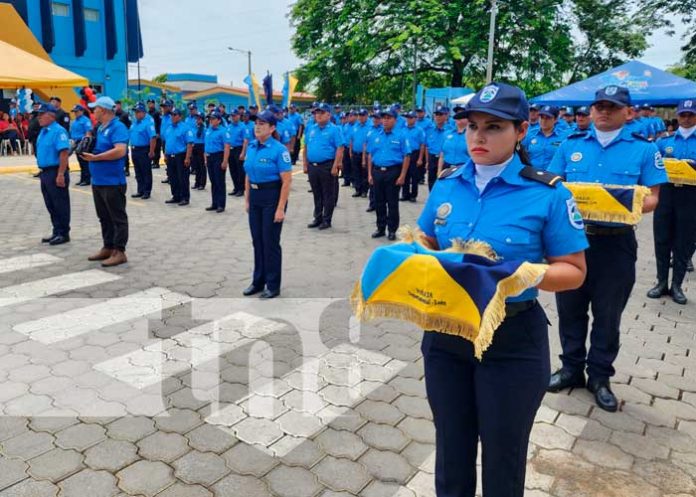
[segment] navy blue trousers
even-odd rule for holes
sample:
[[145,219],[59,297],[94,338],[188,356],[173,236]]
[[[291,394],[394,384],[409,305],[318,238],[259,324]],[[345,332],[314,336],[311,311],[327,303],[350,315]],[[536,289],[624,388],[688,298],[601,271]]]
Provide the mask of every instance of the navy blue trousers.
[[223,171],[221,167],[223,159],[223,155],[222,151],[217,153],[209,154],[207,157],[207,167],[211,185],[211,197],[212,201],[211,206],[217,208],[226,208],[226,180],[225,171]]
[[186,153],[182,153],[178,154],[167,154],[167,174],[173,199],[178,200],[176,201],[190,200],[190,186],[189,169],[185,167],[184,161]]
[[258,288],[266,287],[270,291],[279,291],[281,282],[282,258],[282,252],[280,240],[283,223],[275,223],[274,218],[280,196],[280,188],[275,189],[263,189],[259,190],[251,189],[249,193],[249,211],[248,216],[254,251],[253,285]]
[[528,443],[535,416],[544,395],[550,376],[550,367],[547,320],[541,306],[537,306],[505,320],[495,333],[493,342],[480,361],[475,358],[472,343],[460,337],[433,332],[425,332],[421,348],[424,358],[426,389],[436,429],[435,489],[437,497],[474,497],[476,488],[477,445],[480,439],[482,450],[482,477],[483,495],[487,497],[523,497]]
[[383,168],[373,165],[372,173],[377,223],[376,221],[377,229],[383,231],[387,228],[389,232],[396,232],[399,226],[400,219],[399,210],[399,192],[401,187],[396,184],[396,182],[401,173],[402,167],[399,165]]
[[[594,380],[606,380],[615,374],[613,363],[619,353],[621,316],[634,285],[636,276],[635,267],[637,256],[637,243],[634,232],[621,235],[600,236],[596,235],[588,236],[590,246],[585,252],[587,267],[587,275],[583,284],[579,289],[556,293],[556,299],[559,317],[559,328],[562,351],[560,356],[564,370],[578,374],[586,368],[589,377]],[[590,349],[588,354],[586,348],[589,320],[588,311],[591,307],[593,319],[590,335]]]
[[429,191],[431,191],[437,178],[437,167],[439,159],[439,155],[429,154],[428,161],[427,175],[428,187]]
[[230,148],[229,165],[229,173],[232,180],[234,193],[243,192],[245,187],[245,171],[243,165],[243,161],[240,160],[240,155],[242,150],[242,146],[238,146]]
[[152,173],[151,160],[148,155],[149,153],[149,147],[139,147],[131,149],[131,158],[134,165],[135,176],[137,185],[137,193],[145,195],[151,195],[152,187],[153,178]]
[[354,151],[351,159],[352,161],[352,176],[353,178],[352,183],[357,193],[366,194],[369,188],[368,177],[368,172],[366,163],[363,167],[362,160],[362,152]]
[[417,162],[420,155],[420,149],[417,150],[412,152],[411,151],[409,165],[404,185],[402,187],[402,198],[406,199],[417,198],[419,181],[419,167],[417,166]]
[[67,169],[64,174],[66,187],[62,188],[56,186],[56,180],[58,172],[58,167],[50,167],[52,168],[41,169],[40,179],[41,189],[45,204],[50,216],[53,229],[53,235],[58,236],[68,236],[70,231],[71,209],[69,195],[69,174]]

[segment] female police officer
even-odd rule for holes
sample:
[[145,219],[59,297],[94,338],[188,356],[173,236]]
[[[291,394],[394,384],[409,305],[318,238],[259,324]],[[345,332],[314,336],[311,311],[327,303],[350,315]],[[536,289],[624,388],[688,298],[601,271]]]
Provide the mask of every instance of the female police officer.
[[[516,87],[493,83],[478,91],[463,113],[469,120],[466,136],[471,159],[463,165],[447,169],[436,182],[418,222],[432,248],[446,249],[455,238],[481,240],[490,244],[503,260],[548,261],[550,266],[537,288],[550,292],[580,287],[585,277],[584,250],[587,246],[582,220],[569,191],[557,182],[560,178],[525,165],[527,158],[519,144],[527,132],[528,104],[523,92]],[[536,300],[538,289],[532,288],[507,301],[505,320],[497,330],[491,346],[480,361],[474,358],[473,344],[457,336],[425,331],[422,347],[425,363],[426,388],[436,427],[436,492],[439,497],[473,497],[476,489],[477,444],[480,438],[482,446],[483,495],[490,497],[523,497],[528,439],[550,375],[549,351],[546,316]]]
[[252,284],[242,292],[247,296],[262,292],[260,298],[274,298],[280,294],[282,252],[280,244],[280,237],[291,184],[291,158],[287,148],[279,142],[276,130],[276,118],[272,112],[265,111],[257,115],[254,129],[255,139],[249,143],[244,164],[246,173],[245,190],[246,206],[254,250],[254,267]]
[[466,163],[470,158],[467,148],[467,142],[466,133],[467,121],[464,113],[460,112],[454,115],[455,127],[446,134],[442,143],[442,150],[439,156],[437,171],[438,177],[444,168],[445,169],[455,165],[460,165]]

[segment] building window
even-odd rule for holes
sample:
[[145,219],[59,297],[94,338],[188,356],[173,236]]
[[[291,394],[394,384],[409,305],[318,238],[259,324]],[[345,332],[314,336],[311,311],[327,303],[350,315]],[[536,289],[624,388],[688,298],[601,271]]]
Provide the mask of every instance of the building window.
[[95,9],[85,8],[84,11],[84,15],[85,21],[98,22],[99,22],[99,10]]
[[69,6],[67,5],[55,2],[52,2],[52,13],[54,16],[67,17],[69,16]]

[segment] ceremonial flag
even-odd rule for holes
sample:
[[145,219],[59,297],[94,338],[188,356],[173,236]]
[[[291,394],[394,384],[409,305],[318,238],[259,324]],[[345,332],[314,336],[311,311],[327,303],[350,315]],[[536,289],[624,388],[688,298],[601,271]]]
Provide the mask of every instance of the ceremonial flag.
[[507,298],[521,293],[540,282],[548,266],[520,261],[501,261],[487,244],[475,241],[455,243],[452,248],[444,251],[434,251],[426,248],[417,240],[418,232],[412,232],[405,237],[403,242],[379,248],[373,252],[364,269],[360,281],[356,283],[351,300],[354,312],[359,319],[394,318],[411,322],[424,329],[460,336],[474,343],[475,355],[479,359],[492,342],[494,333],[505,318],[505,302]]
[[295,91],[298,81],[290,72],[286,72],[284,76],[284,84],[282,92],[282,107],[284,108],[289,106],[292,102],[292,97]]
[[696,185],[696,161],[689,159],[682,160],[671,158],[665,158],[664,160],[665,168],[669,178],[669,182],[675,184]]
[[261,107],[259,97],[259,84],[257,79],[255,75],[251,74],[244,78],[243,82],[247,85],[250,97],[251,103],[255,105],[260,108]]
[[643,200],[650,194],[650,189],[644,186],[635,185],[631,186],[625,185],[607,185],[596,183],[565,182],[564,185],[570,190],[574,197],[579,211],[585,221],[613,222],[634,225],[639,223],[642,217]]
[[263,85],[265,96],[267,106],[273,104],[273,91],[272,76],[269,72],[263,79]]

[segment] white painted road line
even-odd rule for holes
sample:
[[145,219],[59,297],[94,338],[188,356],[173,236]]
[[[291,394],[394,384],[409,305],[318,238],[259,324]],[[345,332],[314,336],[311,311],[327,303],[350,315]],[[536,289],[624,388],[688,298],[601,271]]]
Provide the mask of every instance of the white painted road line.
[[23,270],[52,264],[63,260],[64,259],[47,254],[40,253],[36,254],[18,256],[6,259],[0,260],[0,274]]
[[164,309],[181,305],[191,300],[190,297],[174,293],[166,289],[156,287],[124,297],[110,299],[101,303],[75,309],[36,320],[19,324],[13,327],[14,331],[21,333],[32,339],[48,345],[85,334],[105,327],[143,317],[153,313],[160,312]]

